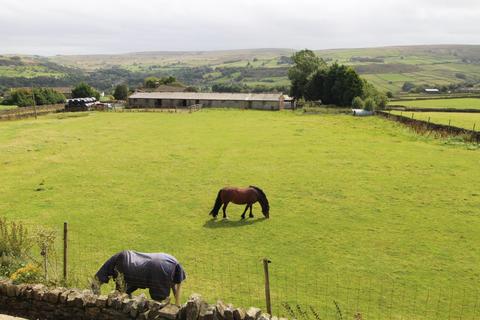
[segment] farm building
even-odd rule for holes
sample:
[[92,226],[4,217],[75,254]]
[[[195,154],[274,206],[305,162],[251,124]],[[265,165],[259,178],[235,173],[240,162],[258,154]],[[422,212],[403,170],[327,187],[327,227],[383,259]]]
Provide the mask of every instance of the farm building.
[[241,93],[205,93],[183,92],[137,92],[128,97],[128,103],[129,107],[147,108],[178,108],[201,104],[204,107],[226,107],[246,109],[273,110],[284,109],[284,96],[281,94],[275,94],[267,93],[263,94]]
[[424,90],[426,93],[431,94],[435,94],[440,93],[440,90],[435,88],[428,88]]

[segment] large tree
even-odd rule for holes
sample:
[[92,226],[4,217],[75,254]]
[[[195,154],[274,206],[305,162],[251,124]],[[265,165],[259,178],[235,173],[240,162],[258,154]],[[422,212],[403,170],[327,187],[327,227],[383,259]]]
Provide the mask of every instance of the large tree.
[[313,51],[307,49],[294,53],[292,57],[293,65],[288,72],[288,76],[291,82],[290,95],[296,99],[302,98],[305,96],[306,90],[307,85],[312,75],[319,70],[326,68],[326,64],[321,58],[317,57]]
[[86,83],[84,82],[80,82],[72,91],[72,97],[75,98],[79,98],[94,97],[98,100],[100,97],[100,93],[92,87]]
[[113,95],[116,100],[126,100],[128,96],[128,86],[125,84],[120,84],[115,87],[115,90]]

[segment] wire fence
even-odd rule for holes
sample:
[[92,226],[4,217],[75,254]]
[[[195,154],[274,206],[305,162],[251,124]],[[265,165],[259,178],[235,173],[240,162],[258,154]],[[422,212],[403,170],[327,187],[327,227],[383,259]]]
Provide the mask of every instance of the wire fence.
[[[434,288],[392,279],[366,278],[349,278],[345,275],[333,275],[321,270],[307,270],[300,263],[285,259],[281,261],[273,260],[269,267],[269,288],[272,314],[281,317],[309,320],[328,319],[460,319],[476,319],[480,317],[478,282],[473,282],[470,287],[446,287],[438,286]],[[257,306],[267,311],[264,264],[261,256],[244,255],[219,251],[201,252],[194,255],[185,255],[180,252],[168,252],[174,254],[187,272],[187,280],[184,284],[183,291],[186,295],[198,293],[211,303],[221,300],[239,307]],[[64,253],[63,226],[53,226],[56,236],[54,249],[47,254],[48,260],[46,265],[50,279],[57,279],[60,284],[81,288],[90,288],[93,277],[102,264],[117,252],[127,249],[137,250],[141,252],[151,252],[150,248],[136,248],[136,239],[125,236],[124,240],[116,245],[106,245],[98,235],[85,236],[85,231],[75,226],[70,226],[67,234],[67,280],[63,282]],[[102,293],[107,293],[115,289],[115,284],[111,282],[102,286]],[[43,263],[43,257],[40,250],[34,250],[32,257]],[[144,293],[148,295],[148,290],[138,290],[134,294]]]

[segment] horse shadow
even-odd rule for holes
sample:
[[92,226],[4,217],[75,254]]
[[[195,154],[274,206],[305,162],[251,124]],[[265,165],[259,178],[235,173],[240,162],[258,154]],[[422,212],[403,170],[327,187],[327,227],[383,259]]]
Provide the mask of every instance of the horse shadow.
[[261,218],[256,219],[252,219],[234,220],[235,221],[230,220],[216,219],[218,220],[211,219],[207,220],[202,227],[211,229],[226,228],[234,228],[247,226],[259,223],[261,223],[267,220],[267,218],[263,217]]

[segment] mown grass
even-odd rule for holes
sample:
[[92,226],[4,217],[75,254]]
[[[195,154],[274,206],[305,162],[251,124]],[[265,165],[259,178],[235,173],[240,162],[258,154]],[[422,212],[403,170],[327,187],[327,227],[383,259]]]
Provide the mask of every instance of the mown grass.
[[412,112],[390,111],[394,114],[400,114],[409,117],[413,115],[414,119],[417,119],[427,121],[434,123],[453,126],[467,129],[471,130],[475,128],[476,131],[480,131],[480,113],[465,113],[443,112]]
[[456,99],[437,99],[425,100],[403,101],[394,101],[389,104],[396,105],[402,105],[407,107],[416,108],[437,108],[468,109],[480,109],[480,98],[460,98]]
[[[479,152],[464,145],[417,136],[401,125],[379,118],[356,118],[345,115],[299,115],[294,113],[227,110],[204,110],[191,114],[141,113],[91,113],[81,117],[59,119],[54,115],[37,119],[0,123],[0,215],[27,221],[31,227],[40,224],[61,229],[64,220],[70,224],[70,277],[85,280],[85,275],[92,275],[109,256],[119,250],[129,248],[147,252],[163,251],[178,256],[189,274],[184,293],[199,292],[211,301],[219,298],[238,305],[263,305],[262,257],[269,257],[274,313],[282,313],[281,301],[315,306],[323,318],[335,318],[334,300],[338,302],[348,318],[357,310],[369,318],[401,317],[446,318],[449,305],[459,312],[461,302],[463,317],[472,316],[474,294],[479,280],[480,250],[480,192]],[[254,207],[255,219],[240,222],[241,206],[229,205],[230,222],[212,221],[208,215],[219,188],[228,185],[245,186],[258,185],[266,191],[271,205],[271,220],[262,219],[258,205]],[[450,291],[468,293],[467,300],[449,302]],[[420,311],[436,307],[440,314]]]

